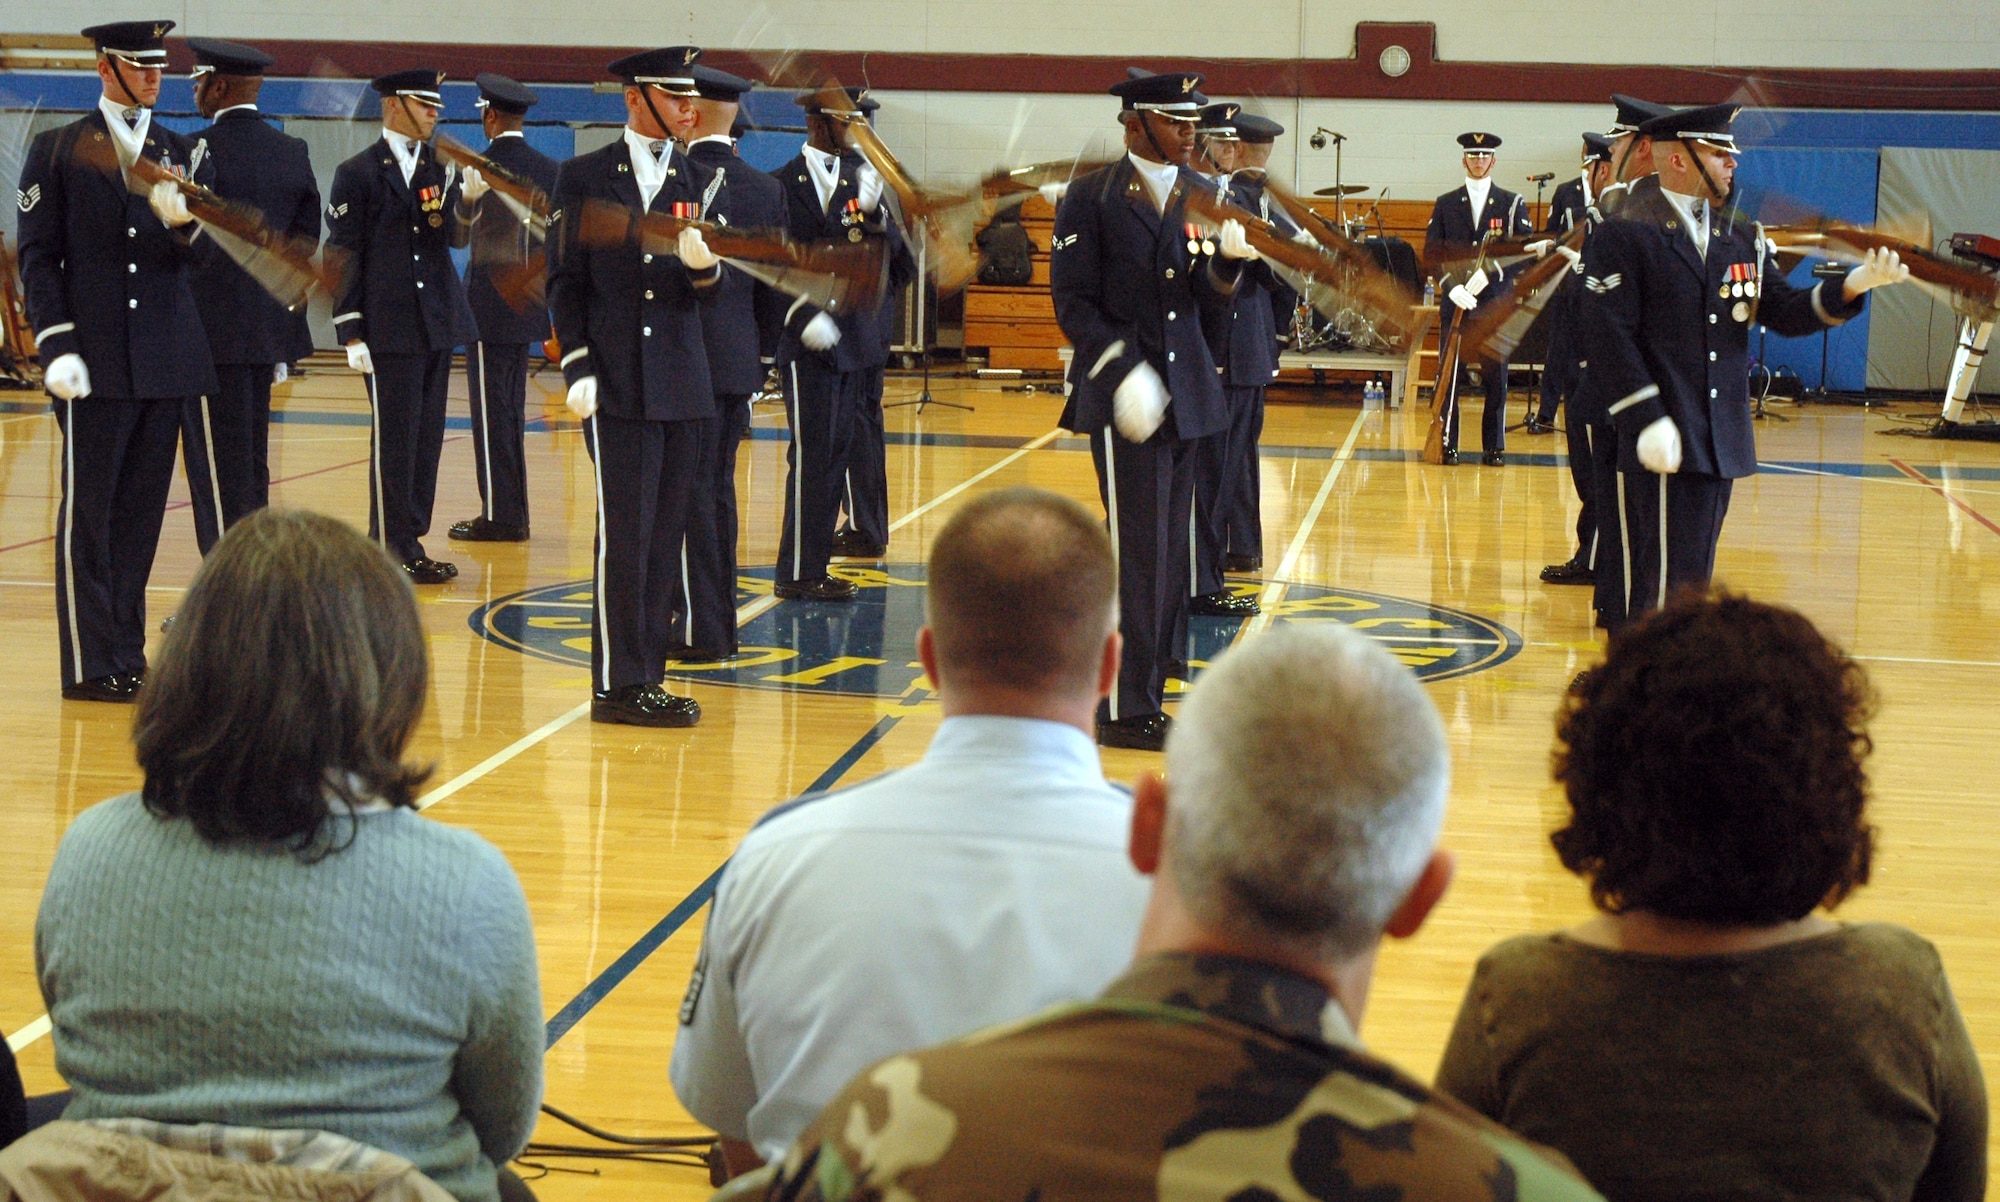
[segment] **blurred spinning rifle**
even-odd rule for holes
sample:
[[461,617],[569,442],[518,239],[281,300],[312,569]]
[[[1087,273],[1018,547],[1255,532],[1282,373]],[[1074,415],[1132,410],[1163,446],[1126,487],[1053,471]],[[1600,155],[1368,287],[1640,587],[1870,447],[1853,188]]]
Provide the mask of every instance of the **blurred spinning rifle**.
[[1347,236],[1331,221],[1284,187],[1267,177],[1265,192],[1304,231],[1333,257],[1341,270],[1335,276],[1323,272],[1315,278],[1321,283],[1338,289],[1373,318],[1395,343],[1405,345],[1422,334],[1424,324],[1414,311],[1415,297],[1400,281],[1383,269],[1369,251]]
[[534,251],[536,246],[545,242],[550,213],[550,198],[534,181],[488,158],[448,135],[441,133],[434,135],[432,144],[439,154],[459,168],[477,170],[505,206],[525,227],[527,238],[522,259],[479,263],[504,301],[518,311],[527,312],[544,306],[546,297],[546,257]]
[[2000,313],[2000,276],[1935,253],[1927,247],[1890,233],[1829,219],[1820,219],[1808,222],[1761,227],[1765,239],[1780,251],[1821,255],[1835,260],[1856,262],[1869,250],[1894,250],[1910,271],[1912,279],[1928,290],[1945,296],[1962,315],[1990,320]]
[[[1202,223],[1214,225],[1233,219],[1243,226],[1247,242],[1330,319],[1336,317],[1339,301],[1352,300],[1395,340],[1405,343],[1419,330],[1409,296],[1391,276],[1377,268],[1372,258],[1358,248],[1354,256],[1345,256],[1319,243],[1294,240],[1273,224],[1201,187],[1188,189],[1185,211]],[[1314,283],[1329,284],[1349,282],[1350,288],[1313,287]],[[1355,280],[1360,273],[1357,256],[1371,275]]]
[[575,218],[577,241],[596,248],[635,244],[648,254],[676,255],[679,234],[688,227],[700,230],[709,249],[732,266],[778,290],[838,315],[861,311],[880,303],[887,278],[887,251],[879,240],[798,242],[782,231],[738,229],[675,213],[636,210],[610,201],[587,200]]
[[0,376],[22,385],[32,385],[37,381],[30,367],[38,358],[19,283],[17,256],[0,239]]
[[191,214],[219,248],[290,311],[302,308],[315,286],[334,296],[339,292],[344,260],[330,249],[314,260],[320,248],[317,242],[271,228],[254,206],[227,199],[141,155],[128,168],[128,185],[134,192],[145,193],[161,182],[172,182],[181,193]]
[[1463,330],[1463,344],[1472,349],[1475,356],[1490,363],[1509,360],[1577,264],[1577,258],[1589,230],[1581,224],[1560,239],[1541,239],[1552,243],[1544,249],[1544,256],[1515,279],[1511,293],[1481,306]]

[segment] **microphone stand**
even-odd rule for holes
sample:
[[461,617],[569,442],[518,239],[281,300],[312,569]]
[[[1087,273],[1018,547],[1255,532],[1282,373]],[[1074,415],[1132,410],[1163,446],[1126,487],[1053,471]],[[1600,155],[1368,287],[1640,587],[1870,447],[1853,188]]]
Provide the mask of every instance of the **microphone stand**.
[[931,280],[927,270],[928,238],[919,238],[918,243],[918,269],[913,291],[916,333],[920,349],[922,380],[921,393],[916,399],[884,404],[883,409],[914,406],[919,416],[925,407],[933,404],[970,412],[975,411],[971,404],[938,400],[931,394],[931,348],[928,328]]

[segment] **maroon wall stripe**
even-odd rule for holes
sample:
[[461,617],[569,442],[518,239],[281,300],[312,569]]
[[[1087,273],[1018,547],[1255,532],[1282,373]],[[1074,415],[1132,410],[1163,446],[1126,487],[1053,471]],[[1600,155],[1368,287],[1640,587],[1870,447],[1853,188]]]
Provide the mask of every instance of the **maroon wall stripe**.
[[[1718,67],[1440,61],[1436,56],[1436,28],[1431,22],[1357,24],[1356,55],[1346,59],[1221,59],[1094,56],[825,52],[793,56],[786,82],[796,87],[831,77],[844,83],[899,90],[1096,94],[1123,77],[1126,65],[1206,73],[1205,92],[1227,96],[1601,103],[1615,90],[1681,105],[1739,99],[1761,106],[1796,108],[1861,108],[1957,111],[2000,110],[2000,70],[1915,70]],[[606,79],[603,64],[637,47],[359,42],[258,41],[278,58],[273,74],[366,78],[407,67],[436,66],[463,80],[480,71],[496,71],[528,82],[591,83]],[[770,80],[778,56],[715,48],[703,60],[726,70]],[[1391,79],[1376,66],[1381,51],[1393,43],[1405,47],[1412,61],[1407,74]]]

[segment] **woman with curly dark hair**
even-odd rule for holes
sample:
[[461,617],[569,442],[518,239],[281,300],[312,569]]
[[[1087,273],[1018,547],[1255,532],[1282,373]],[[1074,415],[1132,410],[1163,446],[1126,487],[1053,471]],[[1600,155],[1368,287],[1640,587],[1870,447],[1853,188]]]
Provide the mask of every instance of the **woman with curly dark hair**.
[[1525,1136],[1563,1151],[1606,1196],[1624,1202],[1698,1198],[1978,1199],[1985,1194],[1987,1105],[1980,1068],[1934,947],[1900,926],[1839,923],[1823,914],[1868,880],[1875,834],[1864,818],[1873,693],[1861,668],[1796,611],[1721,594],[1685,598],[1614,638],[1605,663],[1574,682],[1559,714],[1554,769],[1572,813],[1551,839],[1563,865],[1586,879],[1600,915],[1561,934],[1510,939],[1480,959],[1439,1070],[1438,1087]]

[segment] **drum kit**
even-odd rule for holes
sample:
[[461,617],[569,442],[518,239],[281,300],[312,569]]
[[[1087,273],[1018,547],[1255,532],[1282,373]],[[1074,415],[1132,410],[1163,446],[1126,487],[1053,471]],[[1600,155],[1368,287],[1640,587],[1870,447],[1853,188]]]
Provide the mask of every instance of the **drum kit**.
[[[1290,342],[1293,349],[1304,354],[1317,351],[1338,352],[1352,350],[1387,352],[1395,348],[1366,311],[1350,302],[1352,267],[1342,272],[1343,278],[1325,282],[1314,281],[1308,293],[1299,297],[1294,311]],[[1313,191],[1315,197],[1336,199],[1335,227],[1351,240],[1360,244],[1371,236],[1368,215],[1347,216],[1344,199],[1372,190],[1366,185],[1336,184]]]

